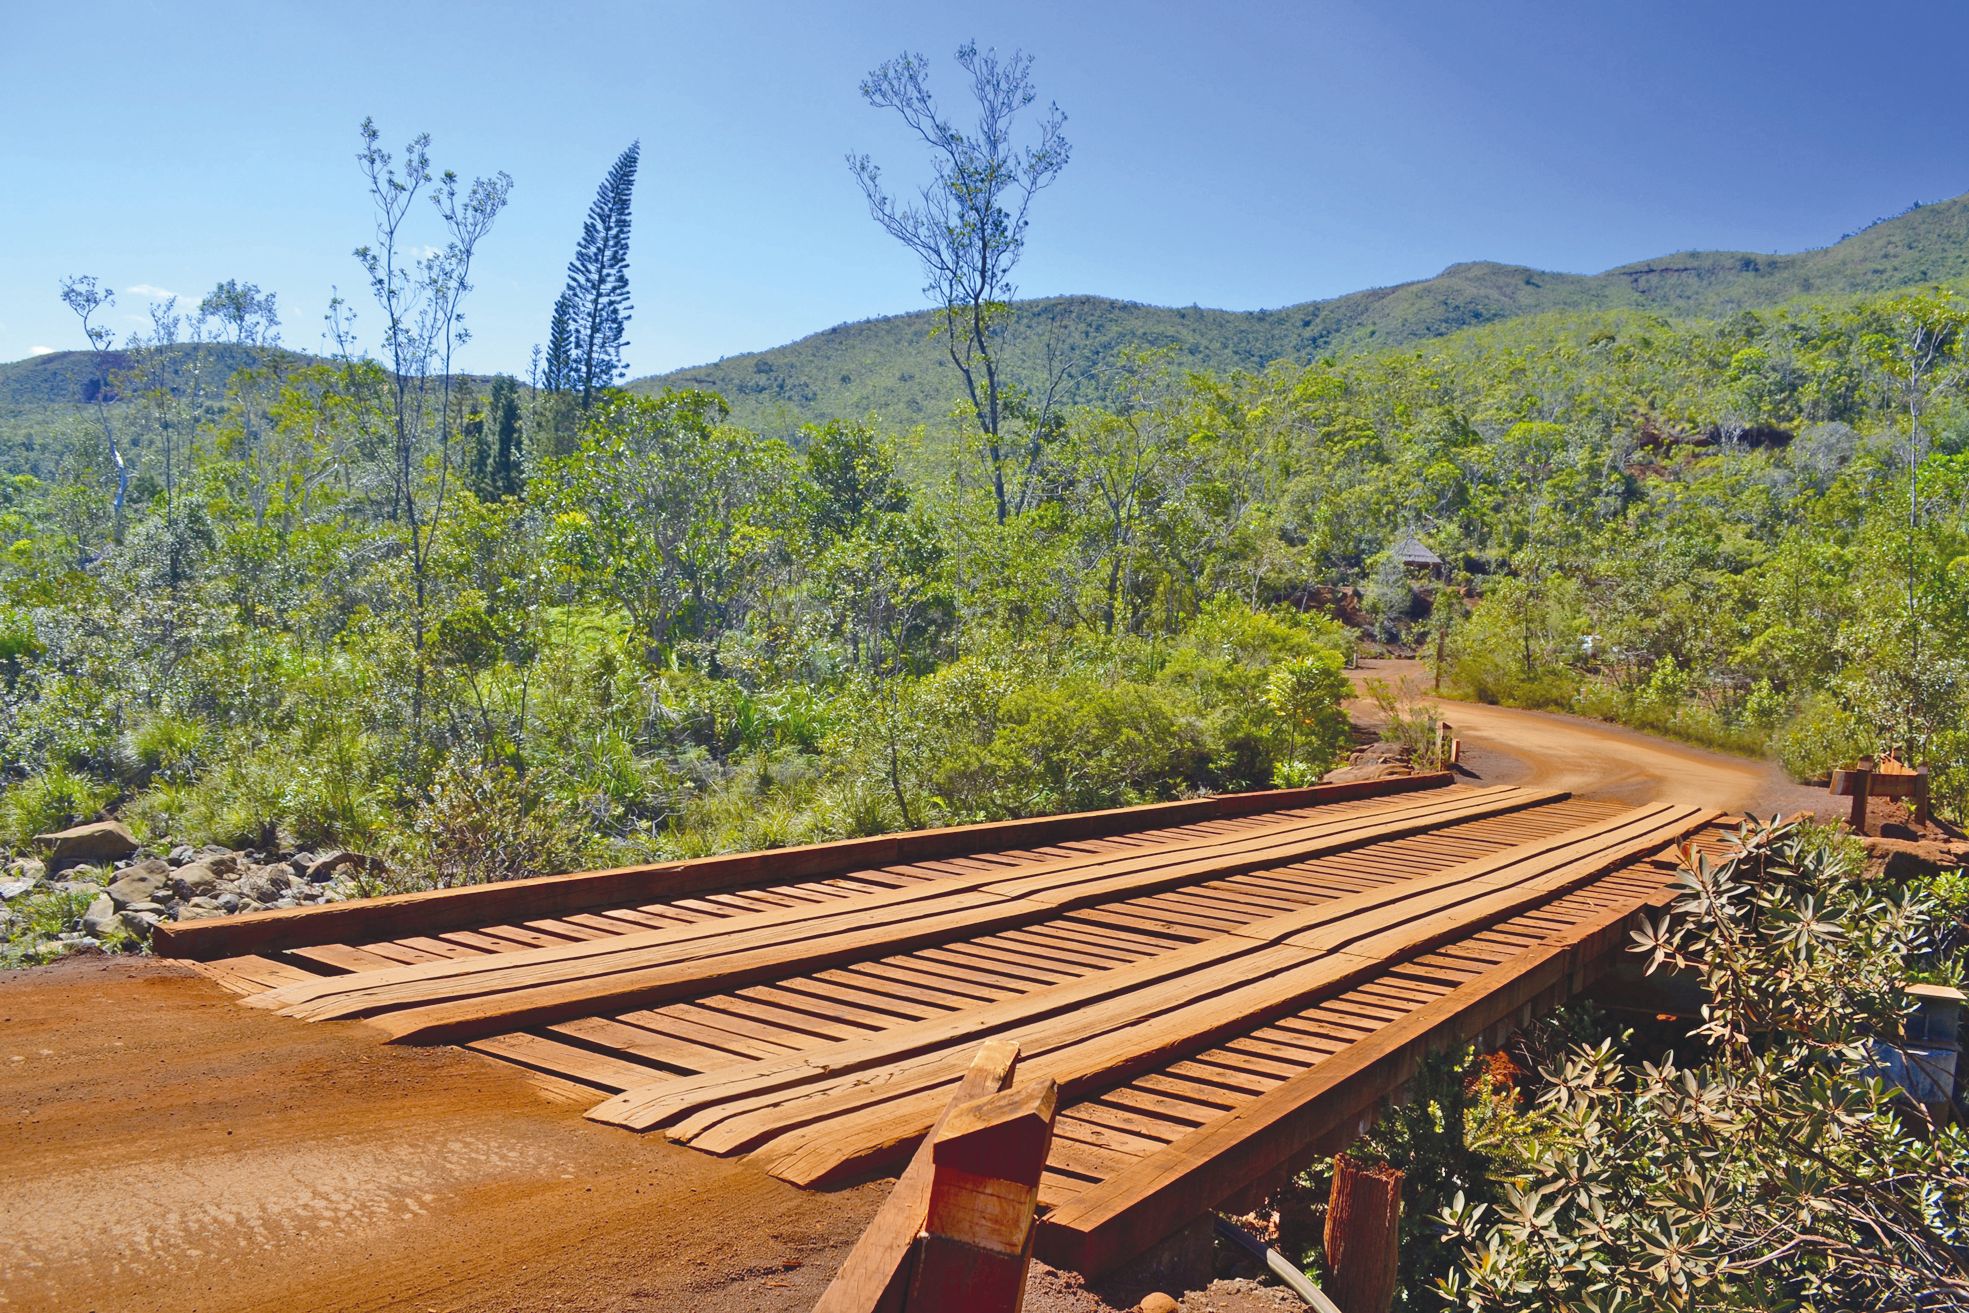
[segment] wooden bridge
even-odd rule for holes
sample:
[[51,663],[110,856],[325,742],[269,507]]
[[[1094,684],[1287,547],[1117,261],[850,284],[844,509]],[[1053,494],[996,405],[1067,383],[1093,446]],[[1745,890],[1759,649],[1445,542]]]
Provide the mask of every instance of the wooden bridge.
[[1467,787],[1433,774],[938,830],[159,927],[158,952],[188,958],[253,1005],[311,1021],[358,1020],[391,1041],[452,1042],[583,1087],[597,1099],[588,1116],[721,1154],[746,1153],[769,1173],[816,1187],[896,1168],[937,1121],[981,1042],[1008,1039],[1023,1053],[1019,1079],[1057,1081],[1058,1109],[1040,1188],[1040,1257],[1098,1275],[1350,1137],[1430,1049],[1468,1042],[1575,993],[1619,950],[1634,912],[1668,902],[1680,844],[1719,844],[1723,818],[1688,806],[1623,807],[1535,789]]

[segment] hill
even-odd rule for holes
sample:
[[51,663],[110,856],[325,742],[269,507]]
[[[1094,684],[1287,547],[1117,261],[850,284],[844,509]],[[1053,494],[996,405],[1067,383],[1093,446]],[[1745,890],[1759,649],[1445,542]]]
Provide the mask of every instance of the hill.
[[[1500,320],[1555,311],[1639,309],[1671,316],[1713,316],[1774,306],[1793,300],[1881,293],[1918,285],[1969,281],[1969,195],[1911,209],[1822,248],[1798,253],[1678,252],[1585,276],[1489,262],[1455,264],[1433,278],[1270,310],[1248,311],[1160,307],[1084,294],[1021,301],[1006,353],[1016,376],[1035,377],[1049,341],[1083,372],[1124,345],[1169,348],[1183,366],[1205,370],[1258,369],[1277,359],[1298,360],[1417,341]],[[895,427],[940,419],[959,403],[958,381],[932,334],[935,312],[923,311],[840,325],[786,345],[634,381],[634,391],[693,386],[718,391],[730,401],[739,424],[783,435],[807,420],[876,417]]]
[[[1160,307],[1087,294],[1020,301],[1005,353],[1014,377],[1036,378],[1049,344],[1070,368],[1069,400],[1087,396],[1089,368],[1124,347],[1164,348],[1184,367],[1217,372],[1395,346],[1515,318],[1553,312],[1630,309],[1677,317],[1710,317],[1775,306],[1802,298],[1833,299],[1929,284],[1969,283],[1969,194],[1883,219],[1826,247],[1798,253],[1678,252],[1587,276],[1491,262],[1459,263],[1428,279],[1274,309],[1253,311]],[[634,381],[630,389],[651,393],[670,387],[709,388],[728,398],[737,422],[764,433],[786,435],[809,420],[874,417],[895,428],[932,422],[951,414],[960,401],[958,379],[931,333],[937,317],[928,310],[841,325],[785,345]],[[37,433],[94,399],[98,365],[89,352],[73,350],[0,364],[0,456],[18,456]],[[173,387],[188,387],[195,367],[213,387],[253,357],[251,348],[207,344],[168,349]]]

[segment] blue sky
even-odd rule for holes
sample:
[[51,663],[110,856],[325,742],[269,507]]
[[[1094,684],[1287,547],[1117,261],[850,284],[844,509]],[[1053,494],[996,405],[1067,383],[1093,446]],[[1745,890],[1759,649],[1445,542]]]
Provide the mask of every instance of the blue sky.
[[595,183],[631,137],[645,146],[636,202],[630,364],[638,375],[780,343],[843,321],[915,308],[922,282],[912,261],[869,222],[842,156],[865,149],[900,183],[922,166],[899,124],[860,103],[856,82],[901,49],[923,51],[954,94],[950,53],[963,38],[1033,53],[1040,90],[1066,110],[1074,162],[1038,204],[1020,282],[1022,293],[1095,292],[1163,304],[1270,307],[1433,274],[1458,259],[1496,259],[1582,272],[1691,246],[1783,251],[1823,244],[1909,203],[1969,192],[1969,141],[1953,108],[1969,7],[1927,4],[1573,3],[1001,3],[984,9],[927,3],[433,4],[395,0],[47,4],[0,1],[0,361],[81,342],[55,292],[62,274],[95,273],[119,290],[118,333],[137,326],[154,288],[197,296],[229,276],[278,292],[289,346],[316,348],[331,287],[361,292],[351,249],[366,238],[367,209],[353,160],[358,121],[371,114],[391,143],[429,130],[435,163],[468,176],[505,169],[517,180],[511,206],[483,248],[465,367],[521,371],[545,321]]

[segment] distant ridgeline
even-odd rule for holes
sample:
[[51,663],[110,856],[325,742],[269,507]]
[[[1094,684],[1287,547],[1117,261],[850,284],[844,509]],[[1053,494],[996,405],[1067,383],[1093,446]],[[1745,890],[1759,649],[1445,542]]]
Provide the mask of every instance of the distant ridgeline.
[[[1685,251],[1591,275],[1561,274],[1487,262],[1456,264],[1434,278],[1271,310],[1245,311],[1158,307],[1094,296],[1053,297],[1020,302],[1005,353],[1015,377],[1036,377],[1049,347],[1084,379],[1084,367],[1124,348],[1166,349],[1180,368],[1219,372],[1397,346],[1501,321],[1556,312],[1639,311],[1673,317],[1710,318],[1802,300],[1834,300],[1924,285],[1969,283],[1969,196],[1912,208],[1821,249],[1793,254]],[[924,311],[835,327],[786,345],[631,382],[636,392],[686,386],[717,391],[730,402],[735,422],[761,432],[786,436],[806,421],[872,417],[895,429],[938,421],[959,402],[958,382],[931,333],[937,316]],[[26,427],[94,397],[96,362],[85,352],[60,352],[0,366],[0,452],[17,453]],[[210,344],[181,348],[183,379],[196,359],[207,386],[218,384],[251,355],[247,348]],[[1066,399],[1082,399],[1070,374]]]

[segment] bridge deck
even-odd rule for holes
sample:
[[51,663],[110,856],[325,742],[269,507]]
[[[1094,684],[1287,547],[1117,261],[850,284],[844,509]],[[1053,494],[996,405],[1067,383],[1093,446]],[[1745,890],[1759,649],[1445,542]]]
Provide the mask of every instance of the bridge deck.
[[1715,813],[1671,805],[1633,809],[1538,790],[1460,787],[1439,776],[1252,795],[915,834],[163,927],[158,948],[190,958],[253,1004],[311,1020],[357,1019],[395,1040],[451,1041],[598,1092],[590,1116],[721,1153],[747,1152],[769,1172],[803,1185],[827,1184],[895,1165],[931,1124],[979,1042],[998,1035],[1020,1042],[1023,1077],[1059,1079],[1063,1095],[1042,1193],[1041,1255],[1091,1273],[1110,1269],[1222,1202],[1345,1140],[1428,1049],[1465,1041],[1578,990],[1620,943],[1635,911],[1667,901],[1678,841],[1719,842]]

